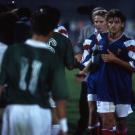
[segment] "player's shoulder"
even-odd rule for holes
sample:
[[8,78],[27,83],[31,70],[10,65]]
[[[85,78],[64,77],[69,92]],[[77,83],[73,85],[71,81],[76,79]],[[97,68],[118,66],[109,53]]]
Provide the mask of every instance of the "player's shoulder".
[[132,45],[130,44],[135,45],[135,40],[134,39],[130,37],[125,34],[124,33],[118,41],[119,42],[124,43],[124,44],[126,47]]
[[71,42],[70,39],[63,35],[57,32],[54,32],[51,37],[50,40],[52,40],[52,39],[56,41],[56,42],[63,43],[67,43]]
[[62,35],[68,38],[68,32],[66,28],[62,25],[58,25],[60,26],[56,26],[58,27],[54,29],[54,32],[60,33]]
[[130,37],[125,34],[123,34],[122,38],[124,38],[122,39],[126,41],[130,40],[134,40],[134,39]]

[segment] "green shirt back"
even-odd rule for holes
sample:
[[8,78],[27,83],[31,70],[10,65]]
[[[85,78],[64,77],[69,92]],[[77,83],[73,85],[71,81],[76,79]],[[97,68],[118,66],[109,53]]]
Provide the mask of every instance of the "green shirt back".
[[4,56],[0,75],[0,85],[7,84],[8,86],[6,90],[7,103],[10,104],[38,104],[43,107],[49,107],[48,99],[50,90],[55,100],[66,99],[67,97],[67,90],[64,90],[66,85],[65,83],[65,79],[64,74],[62,70],[61,64],[58,57],[56,57],[55,53],[50,50],[46,48],[34,47],[29,45],[23,44],[19,45],[19,44],[12,46],[8,48]]

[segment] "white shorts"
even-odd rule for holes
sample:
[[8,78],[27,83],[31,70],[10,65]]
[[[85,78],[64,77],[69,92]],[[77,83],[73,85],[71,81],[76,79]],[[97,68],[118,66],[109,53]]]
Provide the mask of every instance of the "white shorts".
[[95,94],[88,94],[87,96],[87,100],[88,102],[93,101],[97,101],[97,95]]
[[126,104],[120,104],[114,105],[114,103],[113,102],[109,102],[97,101],[97,112],[102,113],[116,112],[116,115],[119,117],[126,117],[131,113],[133,112],[131,106],[132,105]]
[[46,109],[39,107],[41,106],[35,105],[10,105],[8,106],[7,106],[4,112],[3,119],[2,131],[2,135],[51,135],[51,113],[50,109]]

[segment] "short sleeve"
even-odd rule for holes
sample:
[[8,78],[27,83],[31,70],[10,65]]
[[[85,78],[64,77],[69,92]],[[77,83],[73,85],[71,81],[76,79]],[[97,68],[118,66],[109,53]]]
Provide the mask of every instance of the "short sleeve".
[[5,52],[3,57],[1,66],[0,75],[0,85],[2,85],[6,83],[7,77],[7,72],[9,57],[9,47]]
[[124,44],[126,47],[128,51],[128,55],[130,60],[129,61],[130,66],[135,70],[135,40],[131,39],[132,40],[129,40],[125,42],[124,43]]

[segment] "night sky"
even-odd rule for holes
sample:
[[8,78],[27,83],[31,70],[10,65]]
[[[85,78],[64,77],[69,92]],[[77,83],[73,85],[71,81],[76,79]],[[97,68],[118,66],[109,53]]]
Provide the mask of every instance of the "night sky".
[[[79,17],[79,13],[77,13],[77,8],[82,5],[88,5],[101,6],[107,9],[115,8],[119,8],[121,11],[125,13],[128,18],[135,18],[135,0],[15,0],[16,3],[18,7],[23,6],[30,7],[31,9],[35,9],[37,7],[41,5],[46,4],[56,7],[61,11],[63,17],[68,20],[72,20],[73,18],[77,18]],[[11,3],[11,0],[0,0],[0,3]]]

